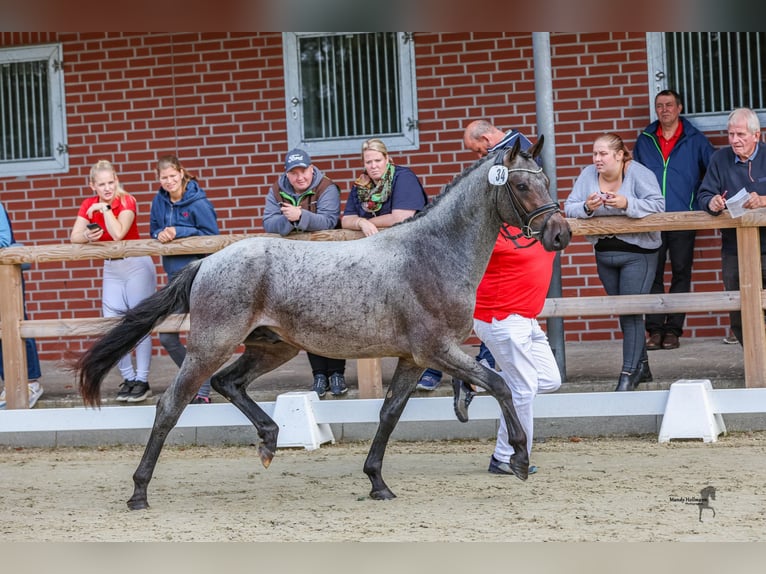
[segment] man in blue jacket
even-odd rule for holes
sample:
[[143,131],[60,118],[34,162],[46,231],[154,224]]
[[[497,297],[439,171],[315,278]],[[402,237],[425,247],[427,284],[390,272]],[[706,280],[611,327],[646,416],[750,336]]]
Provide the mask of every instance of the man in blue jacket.
[[[634,159],[654,172],[665,198],[666,212],[692,211],[697,209],[696,193],[704,176],[711,157],[715,149],[706,137],[687,120],[680,115],[683,110],[680,94],[672,90],[663,90],[655,96],[655,109],[658,119],[647,127],[638,137],[633,150]],[[650,293],[664,293],[664,271],[668,255],[671,263],[671,274],[670,293],[688,293],[691,289],[692,270],[696,230],[662,231],[662,244],[658,253],[657,269]],[[679,347],[685,319],[685,313],[651,314],[646,316],[647,350],[674,349]]]

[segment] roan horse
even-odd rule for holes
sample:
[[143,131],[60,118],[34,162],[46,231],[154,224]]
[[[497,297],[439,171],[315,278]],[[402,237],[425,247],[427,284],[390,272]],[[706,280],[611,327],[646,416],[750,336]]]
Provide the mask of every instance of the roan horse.
[[[564,249],[571,237],[569,226],[548,192],[549,180],[535,161],[543,145],[543,136],[527,153],[516,147],[495,153],[466,169],[423,212],[374,236],[347,242],[314,242],[265,237],[244,239],[189,265],[169,284],[126,313],[118,324],[100,338],[76,361],[79,389],[86,406],[99,406],[101,382],[116,361],[171,312],[190,313],[187,355],[174,381],[157,402],[155,421],[142,458],[134,474],[134,493],[127,503],[130,509],[148,508],[147,489],[165,439],[204,380],[212,375],[212,387],[239,408],[254,425],[261,439],[258,451],[263,466],[268,467],[276,451],[278,426],[245,392],[250,382],[288,361],[302,349],[325,356],[352,358],[397,357],[398,362],[380,412],[379,425],[363,468],[372,484],[371,498],[388,499],[396,497],[382,479],[381,468],[387,443],[424,368],[433,367],[487,389],[499,402],[515,451],[510,466],[515,476],[526,481],[529,466],[525,435],[513,407],[510,391],[499,374],[480,365],[460,347],[471,331],[475,294],[504,221],[522,229],[528,237],[536,237],[548,251]],[[242,343],[246,349],[236,360],[218,372]]]

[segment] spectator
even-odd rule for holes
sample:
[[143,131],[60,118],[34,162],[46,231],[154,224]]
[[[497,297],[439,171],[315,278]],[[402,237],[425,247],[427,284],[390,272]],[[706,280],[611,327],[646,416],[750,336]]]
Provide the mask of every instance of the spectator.
[[[647,127],[638,137],[633,152],[634,159],[654,172],[665,199],[665,212],[684,212],[698,209],[696,194],[714,149],[708,139],[687,120],[680,115],[683,110],[680,94],[672,90],[664,90],[655,95],[655,109],[658,119]],[[658,251],[657,268],[650,293],[665,293],[664,274],[666,261],[669,255],[671,267],[670,293],[687,293],[691,291],[692,271],[696,230],[661,231],[662,243]],[[648,333],[647,350],[674,349],[679,347],[685,319],[685,313],[659,313],[646,315],[646,329]]]
[[[750,197],[742,206],[747,209],[766,208],[766,146],[760,142],[760,123],[757,114],[749,108],[736,108],[729,114],[727,126],[729,147],[719,149],[713,154],[698,194],[699,207],[714,215],[720,215],[726,206],[725,195],[732,196],[742,189],[746,190]],[[736,229],[721,229],[722,275],[725,290],[739,291],[739,274],[738,251]],[[730,327],[737,340],[742,344],[742,324],[741,311],[730,311]],[[760,237],[762,274],[762,284],[766,286],[766,227],[761,227],[759,231]]]
[[395,165],[391,160],[385,144],[379,139],[372,138],[362,144],[363,173],[354,181],[341,222],[344,229],[360,230],[367,236],[377,233],[383,228],[387,228],[410,217],[424,208],[428,200],[421,182],[411,169],[401,165]]
[[[650,170],[633,160],[622,139],[617,134],[607,133],[595,139],[593,150],[593,164],[583,169],[565,203],[565,212],[568,217],[589,218],[593,216],[612,216],[619,215],[636,218],[663,211],[665,202],[655,176]],[[611,235],[585,236],[594,245],[598,273],[608,296],[649,293],[657,266],[657,251],[661,244],[660,232],[640,232]],[[623,338],[622,370],[615,391],[635,390],[638,384],[652,379],[646,349],[644,317],[640,315],[621,315],[619,319]]]
[[[284,236],[294,231],[315,231],[335,228],[339,222],[340,210],[340,193],[338,187],[313,164],[308,153],[298,148],[286,154],[284,170],[267,195],[263,221],[264,231]],[[313,375],[313,389],[321,399],[329,389],[333,396],[340,396],[348,392],[344,377],[346,360],[326,357],[307,352]]]
[[[113,165],[108,160],[100,160],[90,170],[89,183],[91,190],[96,194],[82,201],[69,237],[72,243],[89,243],[103,241],[135,240],[139,238],[137,223],[137,206],[135,198],[126,192],[121,185]],[[102,309],[103,317],[118,317],[126,310],[133,307],[156,291],[156,275],[154,263],[150,256],[104,259],[103,266]],[[117,365],[123,379],[116,397],[117,401],[131,403],[142,402],[152,394],[148,380],[152,351],[151,337],[147,336],[138,343],[135,349],[135,366],[130,353],[119,359]]]
[[[474,120],[464,130],[463,141],[465,148],[473,151],[481,158],[497,150],[509,148],[519,141],[521,150],[526,150],[533,144],[525,136],[515,129],[504,132],[500,130],[486,120]],[[456,414],[462,422],[468,421],[464,411],[470,403],[473,397],[474,390],[461,380],[453,380],[456,404]],[[416,385],[419,390],[434,391],[440,384],[443,376],[442,372],[428,367]],[[482,341],[476,359],[490,368],[495,368],[495,359]],[[460,406],[460,393],[466,393],[462,400],[466,402],[465,407]]]
[[[29,404],[30,409],[34,407],[44,390],[38,379],[42,378],[38,353],[35,339],[25,339],[27,371],[27,384]],[[9,247],[15,243],[10,218],[1,202],[0,204],[0,248]],[[4,381],[4,371],[2,343],[0,339],[0,379]],[[6,391],[4,387],[0,395],[0,410],[5,409],[7,405]],[[24,280],[22,276],[22,296],[25,300]],[[27,319],[26,308],[24,304],[24,318]]]
[[[219,235],[215,210],[195,178],[186,171],[175,155],[164,155],[158,160],[157,172],[161,186],[152,202],[150,216],[150,235],[162,243],[168,243],[176,239],[194,236]],[[186,350],[177,332],[160,333],[160,341],[176,365],[180,367],[186,355]],[[162,255],[162,263],[170,283],[186,264],[205,256],[194,254],[190,255]],[[210,393],[211,385],[209,379],[204,382],[191,402],[193,404],[211,404]]]

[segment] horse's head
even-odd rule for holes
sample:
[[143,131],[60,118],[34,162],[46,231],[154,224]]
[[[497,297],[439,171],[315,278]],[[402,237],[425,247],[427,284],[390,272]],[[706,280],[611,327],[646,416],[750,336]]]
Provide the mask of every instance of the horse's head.
[[496,202],[499,215],[504,222],[519,227],[527,238],[537,238],[546,250],[551,251],[565,249],[571,238],[571,230],[557,203],[552,200],[549,191],[549,179],[535,160],[542,150],[544,138],[541,134],[536,144],[526,151],[520,151],[520,143],[518,138],[513,147],[501,153],[489,173],[489,182],[495,186]]

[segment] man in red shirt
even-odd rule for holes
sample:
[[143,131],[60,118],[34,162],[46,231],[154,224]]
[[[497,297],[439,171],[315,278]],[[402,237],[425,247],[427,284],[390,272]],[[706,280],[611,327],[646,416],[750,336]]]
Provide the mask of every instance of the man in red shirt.
[[[520,229],[506,225],[499,235],[487,268],[478,288],[474,316],[474,331],[492,353],[499,371],[512,393],[514,407],[527,437],[527,452],[531,453],[533,437],[533,399],[539,393],[555,392],[561,386],[561,378],[557,363],[545,333],[536,320],[544,305],[552,276],[555,253],[546,251],[537,240],[524,238]],[[508,430],[501,416],[495,449],[487,471],[498,474],[512,474],[509,463],[514,451],[508,440]],[[536,472],[537,466],[530,466],[530,475]]]

